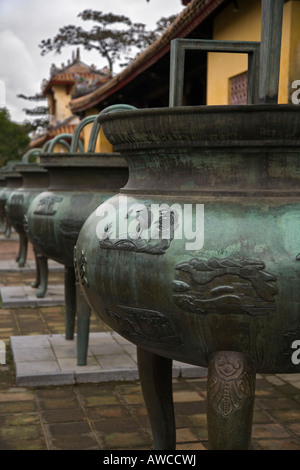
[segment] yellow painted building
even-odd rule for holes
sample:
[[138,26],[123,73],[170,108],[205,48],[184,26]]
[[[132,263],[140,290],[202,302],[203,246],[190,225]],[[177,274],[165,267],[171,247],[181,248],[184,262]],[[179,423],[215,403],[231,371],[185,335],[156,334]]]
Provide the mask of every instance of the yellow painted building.
[[[110,77],[110,73],[105,68],[99,71],[92,66],[88,66],[81,61],[79,55],[79,50],[77,50],[77,55],[72,57],[74,59],[65,66],[64,64],[58,69],[53,63],[50,70],[50,79],[42,81],[42,92],[48,101],[49,112],[51,119],[49,127],[46,132],[33,138],[30,144],[30,148],[42,147],[47,142],[58,135],[64,134],[72,135],[81,118],[73,113],[70,107],[70,102],[73,95],[77,93],[77,95],[94,86],[102,84],[108,81]],[[81,136],[85,150],[87,150],[89,133],[90,133],[90,125],[84,128]],[[67,147],[57,144],[54,149],[55,152],[65,152]],[[86,115],[94,114],[92,109]],[[97,148],[100,146],[97,141]]]
[[[287,103],[291,101],[291,96],[293,92],[292,85],[294,80],[300,79],[300,1],[296,0],[290,0],[284,4],[282,36],[281,59],[278,103]],[[261,0],[238,0],[235,6],[232,2],[218,15],[214,18],[213,25],[213,40],[227,40],[260,41],[261,33]],[[247,54],[231,54],[209,53],[208,56],[207,79],[207,105],[215,105],[219,104],[224,105],[231,104],[233,80],[241,76],[247,72]]]

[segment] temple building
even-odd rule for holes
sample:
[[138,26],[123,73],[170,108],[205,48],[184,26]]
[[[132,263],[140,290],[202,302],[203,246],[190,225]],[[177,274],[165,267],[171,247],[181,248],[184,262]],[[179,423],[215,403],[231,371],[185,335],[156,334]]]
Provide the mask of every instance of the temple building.
[[75,98],[97,89],[111,78],[110,72],[106,67],[98,71],[93,65],[89,66],[83,63],[80,59],[79,49],[76,50],[76,56],[73,52],[72,60],[67,64],[62,64],[60,68],[52,64],[50,71],[50,78],[43,81],[41,86],[43,95],[47,97],[50,117],[51,115],[50,125],[45,133],[39,134],[32,139],[30,143],[30,148],[41,147],[48,141],[59,134],[72,134],[80,121],[80,119],[77,115],[73,114],[70,108],[70,102],[72,98]]

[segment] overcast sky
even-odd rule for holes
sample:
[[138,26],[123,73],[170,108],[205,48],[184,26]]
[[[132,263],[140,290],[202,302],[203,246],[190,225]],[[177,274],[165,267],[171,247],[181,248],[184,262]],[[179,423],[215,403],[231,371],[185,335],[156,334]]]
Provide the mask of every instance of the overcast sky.
[[[59,67],[72,58],[72,52],[76,50],[76,46],[64,48],[61,54],[49,53],[41,57],[39,45],[42,39],[54,38],[60,27],[71,24],[81,25],[84,29],[88,29],[92,22],[85,22],[76,16],[85,9],[91,9],[109,13],[126,15],[134,22],[143,22],[150,28],[154,28],[157,20],[181,12],[184,8],[180,0],[122,0],[0,0],[0,107],[6,106],[10,113],[11,119],[16,122],[21,122],[28,117],[21,108],[37,106],[37,102],[32,103],[15,96],[20,93],[30,96],[40,93],[42,80],[49,78],[50,67],[53,62]],[[85,51],[81,46],[80,51],[81,60],[87,64],[94,64],[98,69],[108,65],[106,61],[94,53]]]

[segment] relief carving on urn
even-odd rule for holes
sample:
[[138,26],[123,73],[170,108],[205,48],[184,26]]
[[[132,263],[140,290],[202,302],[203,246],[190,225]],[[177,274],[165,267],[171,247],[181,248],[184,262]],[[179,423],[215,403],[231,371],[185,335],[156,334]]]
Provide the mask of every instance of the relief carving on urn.
[[86,269],[87,259],[83,250],[81,250],[79,258],[77,258],[76,253],[76,245],[74,248],[74,268],[76,281],[78,282],[80,281],[83,286],[88,287],[89,287],[89,284],[86,275]]
[[189,261],[176,265],[177,277],[173,282],[174,299],[177,305],[186,311],[202,314],[221,313],[259,315],[266,315],[273,312],[276,306],[274,297],[277,293],[276,276],[265,271],[265,266],[264,262],[246,259],[237,261],[228,258],[222,259],[213,258],[207,261],[202,259],[194,258]]
[[56,211],[56,209],[54,209],[55,204],[62,201],[64,199],[60,196],[46,196],[42,198],[41,198],[38,205],[37,209],[34,212],[34,214],[45,215],[49,216],[51,215],[55,215]]
[[179,225],[179,215],[175,208],[170,207],[166,204],[158,207],[154,204],[134,204],[128,207],[128,210],[122,211],[122,207],[120,207],[120,212],[117,217],[114,209],[110,210],[109,219],[102,229],[98,229],[99,245],[102,249],[111,250],[120,250],[159,255],[163,255],[170,246],[174,237],[175,231]]
[[211,364],[211,372],[207,385],[210,397],[210,401],[213,403],[213,407],[225,418],[241,407],[243,400],[248,399],[252,400],[254,396],[253,373],[249,373],[249,366],[246,367],[241,354],[240,358],[238,354],[233,354],[226,351],[215,355]]

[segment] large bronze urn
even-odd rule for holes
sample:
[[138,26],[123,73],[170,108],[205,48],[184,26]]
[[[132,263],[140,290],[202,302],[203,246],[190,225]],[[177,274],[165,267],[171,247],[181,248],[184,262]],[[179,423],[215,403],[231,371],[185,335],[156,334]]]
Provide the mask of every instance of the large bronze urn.
[[99,117],[106,137],[129,163],[129,180],[119,193],[100,206],[89,216],[79,234],[75,252],[75,264],[82,290],[91,308],[113,329],[137,346],[140,379],[152,427],[155,449],[175,449],[175,429],[172,396],[172,359],[208,368],[207,389],[207,409],[209,440],[211,449],[248,449],[251,433],[256,373],[299,373],[300,316],[299,291],[300,176],[300,108],[294,105],[269,104],[252,104],[237,106],[177,106],[161,109],[134,110]]
[[7,227],[7,222],[5,214],[5,202],[6,200],[5,191],[7,184],[7,182],[2,170],[0,174],[0,228],[1,232],[5,234]]
[[[0,229],[3,233],[5,231],[6,223],[4,214],[4,210],[0,208]],[[2,198],[2,196],[1,198],[2,193],[6,186],[6,180],[3,174],[0,173],[0,202]],[[1,201],[0,204],[1,206]]]
[[3,188],[0,193],[0,215],[1,219],[5,224],[4,234],[6,238],[10,237],[12,228],[11,223],[7,215],[6,206],[10,199],[12,193],[18,188],[22,185],[22,175],[15,169],[15,165],[19,162],[15,161],[9,161],[5,167],[3,168],[2,173],[3,177],[5,178],[6,184]]
[[[27,225],[28,235],[33,245],[45,256],[58,262],[65,266],[65,292],[66,322],[65,339],[74,339],[75,323],[75,312],[77,316],[77,335],[78,365],[86,365],[90,315],[90,309],[80,291],[76,292],[76,281],[74,269],[73,256],[74,247],[80,230],[85,220],[99,204],[117,193],[118,189],[124,185],[128,178],[128,170],[127,165],[123,157],[116,153],[90,153],[76,152],[81,131],[84,126],[95,121],[95,116],[91,116],[80,123],[74,133],[70,152],[60,154],[49,152],[40,155],[40,163],[49,173],[50,183],[48,189],[37,196],[30,205],[27,214]],[[96,140],[100,125],[96,122],[90,138]]]
[[[24,225],[25,218],[29,205],[36,195],[43,191],[48,187],[49,179],[47,171],[41,167],[38,163],[31,163],[23,161],[15,166],[16,171],[20,173],[22,177],[22,185],[13,190],[5,206],[7,217],[10,223],[19,235],[19,253],[17,257],[19,267],[24,267],[27,257],[28,242],[26,228]],[[38,156],[40,150],[36,149],[35,151]]]
[[[293,362],[293,339],[300,339],[300,319],[298,289],[300,210],[299,178],[300,110],[294,106],[254,106],[170,108],[132,111],[102,117],[104,131],[108,139],[127,160],[129,168],[129,182],[119,193],[97,209],[86,221],[79,235],[75,256],[82,289],[91,308],[113,329],[138,346],[141,380],[147,382],[145,397],[152,402],[153,389],[162,394],[163,383],[156,382],[154,369],[167,368],[160,378],[164,381],[171,380],[171,359],[209,368],[208,385],[209,414],[217,414],[244,445],[242,428],[245,415],[237,417],[245,407],[249,407],[254,397],[255,373],[300,372],[300,366]],[[161,434],[163,420],[155,418],[156,433]],[[169,408],[165,405],[161,410],[162,414]],[[221,435],[212,433],[217,440]]]

